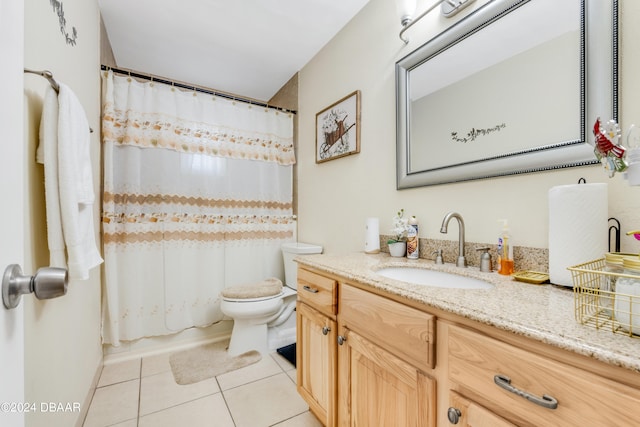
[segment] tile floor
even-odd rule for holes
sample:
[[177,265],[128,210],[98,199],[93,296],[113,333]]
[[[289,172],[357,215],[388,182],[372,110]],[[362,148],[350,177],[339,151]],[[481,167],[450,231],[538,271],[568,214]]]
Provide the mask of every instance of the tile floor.
[[270,426],[285,427],[321,427],[321,423],[308,411],[308,406],[296,392],[296,368],[274,351],[255,364],[192,385],[179,385],[175,383],[169,363],[169,353],[105,366],[103,370],[83,427],[171,427],[178,426],[201,427],[266,427]]

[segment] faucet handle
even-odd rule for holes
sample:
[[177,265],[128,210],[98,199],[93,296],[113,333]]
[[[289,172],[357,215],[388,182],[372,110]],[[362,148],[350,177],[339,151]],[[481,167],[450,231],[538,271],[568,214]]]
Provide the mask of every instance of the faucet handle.
[[437,264],[444,264],[442,254],[442,249],[438,249],[434,251],[431,253],[436,255],[435,262]]
[[479,247],[481,248],[476,248],[476,251],[484,251],[480,256],[480,271],[483,272],[491,272],[491,266],[492,264],[491,260],[491,256],[489,252],[490,248],[488,247]]

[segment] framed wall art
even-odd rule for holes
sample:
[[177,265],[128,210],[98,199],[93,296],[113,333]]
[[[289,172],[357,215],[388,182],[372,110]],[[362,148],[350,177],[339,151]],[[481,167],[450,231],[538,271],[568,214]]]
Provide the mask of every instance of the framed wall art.
[[360,152],[360,91],[357,90],[341,99],[323,110],[316,114],[316,163],[320,163]]

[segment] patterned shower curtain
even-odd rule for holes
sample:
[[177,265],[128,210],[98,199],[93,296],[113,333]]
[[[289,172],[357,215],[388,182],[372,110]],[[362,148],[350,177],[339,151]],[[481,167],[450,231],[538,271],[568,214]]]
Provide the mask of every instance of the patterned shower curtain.
[[115,345],[138,338],[170,334],[195,326],[207,326],[222,320],[219,295],[224,287],[254,282],[272,276],[283,278],[283,266],[280,247],[283,242],[293,241],[295,225],[292,209],[293,124],[291,114],[201,93],[181,91],[171,86],[154,82],[141,83],[127,76],[117,76],[108,71],[103,73],[103,132],[104,160],[103,229],[105,272],[103,319],[103,342]]

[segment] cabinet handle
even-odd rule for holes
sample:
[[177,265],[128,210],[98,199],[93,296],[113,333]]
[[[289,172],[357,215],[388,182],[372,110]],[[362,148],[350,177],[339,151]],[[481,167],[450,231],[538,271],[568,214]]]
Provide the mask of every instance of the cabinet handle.
[[339,345],[343,345],[346,340],[346,337],[340,335],[340,336],[337,337],[337,341]]
[[318,289],[314,289],[306,285],[302,288],[306,291],[313,293],[318,293]]
[[452,407],[451,406],[448,410],[447,415],[448,419],[451,424],[458,424],[459,421],[461,416],[462,415],[460,410],[456,408]]
[[322,331],[323,335],[327,335],[331,330],[331,328],[326,326],[325,325],[322,329]]
[[554,398],[550,396],[545,394],[541,397],[536,396],[526,391],[521,390],[511,385],[511,380],[509,377],[502,375],[494,375],[494,381],[497,385],[506,390],[517,395],[526,399],[538,405],[552,410],[558,408],[558,401]]

